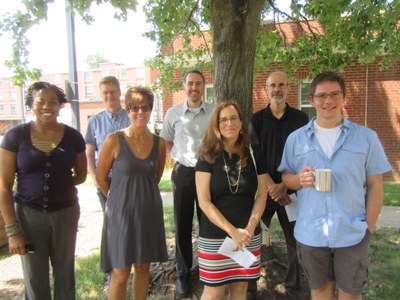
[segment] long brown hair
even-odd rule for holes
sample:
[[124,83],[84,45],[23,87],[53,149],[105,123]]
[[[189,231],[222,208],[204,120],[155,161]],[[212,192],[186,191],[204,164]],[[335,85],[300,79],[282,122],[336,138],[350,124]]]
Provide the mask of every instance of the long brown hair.
[[[200,158],[210,163],[214,163],[218,157],[222,156],[224,149],[223,138],[220,131],[219,126],[219,119],[221,111],[226,107],[233,106],[237,112],[240,120],[243,122],[243,116],[242,111],[238,103],[234,101],[223,101],[218,104],[215,108],[211,116],[210,121],[202,140],[202,144],[199,153]],[[235,147],[238,151],[237,152],[241,159],[241,165],[245,166],[247,159],[247,149],[249,145],[249,138],[247,134],[240,131],[238,138],[236,142]]]

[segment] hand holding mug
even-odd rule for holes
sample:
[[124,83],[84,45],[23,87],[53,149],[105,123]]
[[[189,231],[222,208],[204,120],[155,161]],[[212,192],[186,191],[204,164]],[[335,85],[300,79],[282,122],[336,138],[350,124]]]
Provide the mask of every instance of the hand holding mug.
[[298,175],[299,177],[299,182],[302,187],[313,187],[314,185],[314,177],[312,172],[314,169],[314,168],[310,166],[307,166],[303,168]]

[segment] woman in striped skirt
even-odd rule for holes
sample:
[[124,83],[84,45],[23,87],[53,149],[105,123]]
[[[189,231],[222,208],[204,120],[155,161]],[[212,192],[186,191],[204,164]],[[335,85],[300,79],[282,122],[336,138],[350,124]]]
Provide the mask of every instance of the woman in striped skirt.
[[[259,221],[266,205],[267,193],[267,184],[266,169],[259,151],[250,149],[248,136],[242,132],[243,119],[241,110],[238,104],[232,101],[221,102],[215,109],[203,139],[196,168],[196,186],[199,203],[203,213],[201,218],[198,245],[198,252],[200,272],[200,279],[204,286],[204,291],[201,299],[222,299],[228,286],[231,299],[246,299],[248,281],[259,279],[260,267],[261,238]],[[233,251],[240,251],[246,248],[257,258],[251,266],[246,268],[240,265],[231,258],[217,252],[227,236],[233,240]]]

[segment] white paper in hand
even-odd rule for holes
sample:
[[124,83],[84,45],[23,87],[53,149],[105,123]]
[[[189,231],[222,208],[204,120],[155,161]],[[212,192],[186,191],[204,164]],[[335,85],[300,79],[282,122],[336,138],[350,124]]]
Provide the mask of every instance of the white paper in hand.
[[230,238],[226,237],[223,243],[219,249],[218,249],[217,253],[224,255],[231,258],[244,268],[248,268],[256,261],[257,257],[255,256],[249,251],[245,248],[242,250],[234,251],[235,245],[234,241]]
[[297,197],[295,193],[293,193],[289,195],[289,196],[291,200],[291,203],[287,205],[285,205],[285,207],[289,222],[296,221],[297,219],[298,210],[298,206]]

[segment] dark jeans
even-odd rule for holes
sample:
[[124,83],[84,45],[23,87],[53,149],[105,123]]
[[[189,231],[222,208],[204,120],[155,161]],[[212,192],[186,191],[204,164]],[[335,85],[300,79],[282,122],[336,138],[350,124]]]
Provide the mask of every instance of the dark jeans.
[[[262,217],[263,222],[269,227],[273,216],[276,211],[278,218],[279,222],[284,234],[286,243],[287,251],[287,260],[288,268],[286,277],[285,281],[285,285],[286,289],[292,289],[296,290],[300,289],[301,281],[301,273],[302,273],[300,265],[298,261],[296,241],[294,237],[294,231],[295,221],[289,222],[286,211],[284,206],[278,205],[280,204],[274,202],[275,205],[271,205],[271,208],[267,207]],[[269,201],[273,201],[271,198]]]
[[103,213],[105,212],[105,207],[107,198],[106,197],[102,192],[100,188],[97,188],[97,193],[99,200]]
[[[103,193],[100,188],[97,188],[97,193],[99,200],[103,213],[104,215],[105,211],[105,207],[107,198]],[[108,277],[111,276],[111,272],[107,273],[106,274],[106,283],[104,284],[108,285],[110,283],[108,282],[110,278]]]
[[196,204],[197,216],[200,224],[201,212],[198,203],[195,182],[195,173],[194,168],[185,166],[176,162],[171,177],[173,185],[174,210],[175,230],[175,252],[177,267],[177,277],[186,277],[190,276],[190,271],[192,264],[193,257],[192,252],[192,231],[194,211],[194,208]]

